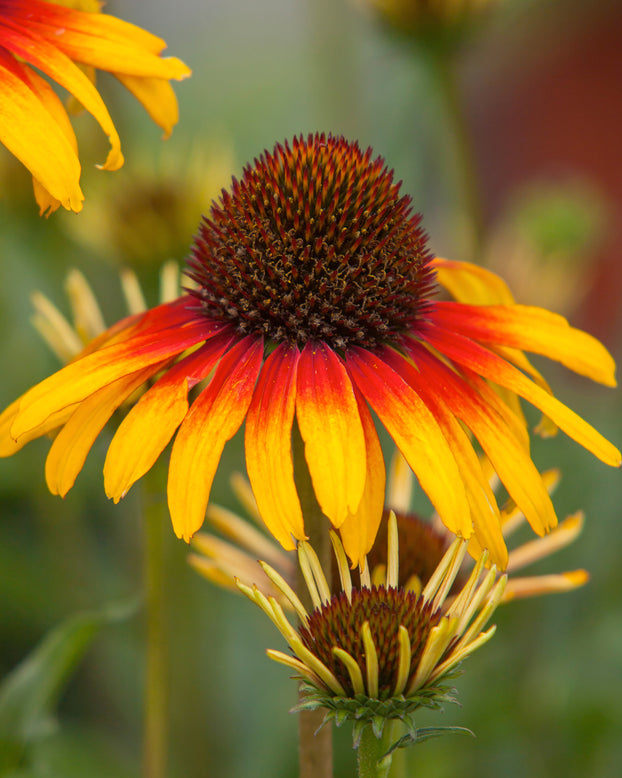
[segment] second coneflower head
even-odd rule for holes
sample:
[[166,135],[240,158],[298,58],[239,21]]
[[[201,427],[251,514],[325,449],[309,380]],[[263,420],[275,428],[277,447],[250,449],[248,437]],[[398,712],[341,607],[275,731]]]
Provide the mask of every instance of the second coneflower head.
[[[499,277],[472,265],[433,258],[419,217],[382,159],[343,138],[317,134],[297,138],[261,155],[221,196],[199,228],[187,272],[193,283],[185,295],[111,328],[72,363],[30,390],[0,416],[0,454],[10,455],[28,441],[59,428],[45,466],[50,491],[64,496],[71,487],[93,442],[112,414],[138,388],[155,381],[123,419],[108,449],[104,470],[106,493],[117,502],[154,463],[176,433],[169,466],[168,500],[175,533],[188,540],[202,525],[213,479],[225,444],[244,423],[247,472],[261,516],[285,549],[306,536],[292,453],[292,437],[300,436],[316,499],[326,518],[339,530],[349,557],[356,564],[373,545],[384,503],[385,465],[370,408],[398,445],[448,530],[464,538],[474,537],[501,568],[508,562],[496,501],[472,443],[476,438],[507,490],[538,535],[548,532],[558,523],[548,493],[529,455],[529,432],[518,401],[522,396],[546,414],[549,433],[557,425],[608,465],[620,465],[620,452],[554,396],[523,351],[539,353],[608,386],[615,385],[613,359],[598,341],[544,309],[517,305]],[[440,286],[455,300],[437,299]]]

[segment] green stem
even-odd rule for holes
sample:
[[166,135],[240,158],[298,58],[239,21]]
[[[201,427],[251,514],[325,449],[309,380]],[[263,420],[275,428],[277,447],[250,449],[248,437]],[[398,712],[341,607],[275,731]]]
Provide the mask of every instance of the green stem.
[[392,726],[387,722],[381,738],[377,738],[373,732],[371,725],[366,726],[362,733],[357,755],[358,773],[359,778],[388,778],[391,766],[392,756],[384,757],[391,745]]
[[157,466],[143,478],[144,562],[144,576],[146,623],[146,646],[145,669],[143,750],[143,778],[165,778],[168,754],[168,698],[167,639],[165,619],[164,554],[164,532],[168,522],[165,504],[162,494],[162,481],[157,477],[163,475]]
[[484,222],[484,211],[481,188],[472,137],[461,97],[453,47],[438,39],[431,39],[423,49],[427,66],[439,96],[443,103],[444,119],[452,142],[457,191],[471,232],[472,242],[472,261],[481,262],[481,253],[485,231]]
[[[306,534],[317,555],[329,582],[332,557],[328,520],[323,514],[316,499],[304,452],[304,444],[298,426],[294,423],[292,439],[295,482],[302,509]],[[299,752],[300,778],[332,778],[333,773],[332,758],[332,731],[329,724],[316,733],[324,718],[324,713],[321,709],[317,711],[303,711],[299,713]],[[297,593],[306,609],[310,611],[313,607],[304,579],[298,569]]]

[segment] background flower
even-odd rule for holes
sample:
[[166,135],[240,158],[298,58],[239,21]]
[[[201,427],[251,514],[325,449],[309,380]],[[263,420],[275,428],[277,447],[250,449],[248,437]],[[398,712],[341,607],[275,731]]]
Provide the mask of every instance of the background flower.
[[78,10],[42,0],[1,0],[0,5],[0,93],[4,106],[0,123],[0,141],[32,172],[35,194],[41,213],[52,212],[61,205],[68,210],[80,211],[84,199],[79,182],[81,169],[75,135],[62,102],[50,85],[37,71],[41,71],[71,94],[98,122],[108,138],[112,148],[101,168],[116,171],[123,163],[119,137],[105,104],[89,76],[78,65],[112,72],[146,108],[153,120],[169,135],[178,118],[176,98],[169,83],[169,79],[182,79],[190,75],[190,69],[177,58],[160,58],[160,53],[165,47],[164,41],[135,26],[109,15]]

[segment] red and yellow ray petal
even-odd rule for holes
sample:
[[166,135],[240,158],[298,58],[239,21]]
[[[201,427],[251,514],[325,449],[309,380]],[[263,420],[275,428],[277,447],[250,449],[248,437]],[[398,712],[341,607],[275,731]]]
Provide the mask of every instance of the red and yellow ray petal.
[[356,347],[349,350],[347,357],[348,371],[359,389],[375,411],[405,457],[444,523],[457,527],[460,535],[467,538],[473,533],[470,511],[461,476],[454,457],[445,438],[434,417],[423,401],[401,376],[379,358],[367,350]]
[[38,0],[28,0],[28,2],[13,2],[5,14],[6,18],[35,31],[77,61],[103,70],[170,79],[182,79],[191,74],[189,68],[177,58],[163,58],[158,55],[167,47],[165,41],[141,28],[111,15],[66,8]]
[[47,485],[51,493],[64,497],[73,485],[95,440],[114,412],[132,393],[146,381],[164,364],[158,363],[131,375],[125,376],[97,391],[80,404],[56,437],[48,454],[45,469]]
[[145,393],[122,421],[109,447],[104,467],[104,483],[107,496],[117,502],[122,498],[136,481],[148,472],[169,442],[188,411],[188,390],[206,378],[231,342],[233,336],[228,333],[215,336],[204,345],[172,367]]
[[364,433],[367,454],[365,486],[362,499],[356,512],[348,516],[339,529],[344,548],[350,559],[353,567],[361,563],[374,544],[382,516],[384,503],[386,472],[383,454],[374,423],[365,401],[355,386],[355,392]]
[[598,340],[584,331],[571,327],[564,317],[541,308],[523,305],[501,306],[473,306],[450,302],[436,303],[434,320],[440,327],[458,332],[471,339],[486,344],[506,346],[543,355],[560,362],[573,371],[609,386],[615,386],[615,363],[610,354]]
[[193,403],[177,434],[171,454],[168,482],[168,501],[174,530],[179,537],[189,540],[202,525],[214,476],[225,444],[239,429],[248,410],[263,358],[263,339],[249,336],[234,345],[221,360],[210,383]]
[[80,33],[85,36],[98,34],[110,40],[134,40],[137,45],[153,53],[158,53],[166,47],[165,41],[151,33],[137,26],[107,14],[94,13],[88,10],[81,10],[70,7],[68,2],[53,3],[42,0],[11,0],[10,6],[3,8],[4,15],[23,24],[37,24],[46,26],[51,33],[61,30],[72,33]]
[[20,437],[19,441],[15,441],[11,434],[11,428],[19,412],[19,408],[22,398],[20,397],[5,409],[0,415],[0,459],[11,456],[32,440],[47,434],[62,426],[69,418],[78,406],[78,403],[63,409],[52,415],[48,418],[45,424],[34,433],[26,434]]
[[[388,349],[383,349],[382,358],[396,370],[420,396],[435,417],[454,455],[464,483],[466,495],[469,502],[475,535],[481,547],[489,549],[490,561],[502,570],[507,566],[508,554],[501,529],[501,517],[494,494],[468,437],[446,400],[447,386],[442,376],[429,369],[438,361],[427,350],[418,345],[411,351],[416,368],[397,353]],[[453,532],[457,531],[453,525],[446,525]]]
[[426,332],[426,340],[441,353],[453,360],[456,364],[468,367],[476,373],[504,387],[526,399],[552,419],[564,432],[607,464],[618,467],[621,463],[620,452],[590,425],[554,397],[538,386],[513,366],[491,351],[458,333],[436,327],[430,327]]
[[121,167],[123,163],[119,137],[105,104],[94,85],[79,67],[64,53],[53,43],[37,35],[32,30],[32,24],[27,27],[27,35],[21,30],[5,23],[2,28],[2,44],[13,53],[41,70],[72,94],[97,121],[107,136],[111,147],[105,163],[101,167],[108,170],[115,170]]
[[514,304],[514,298],[508,286],[498,275],[487,269],[469,262],[461,262],[438,258],[431,260],[430,266],[435,269],[438,283],[448,291],[456,301],[476,305],[488,305],[497,304],[510,305]]
[[50,415],[87,397],[113,381],[156,363],[174,357],[216,333],[219,326],[208,322],[194,322],[185,327],[161,332],[156,338],[151,334],[140,335],[118,344],[112,345],[78,359],[40,383],[23,395],[18,416],[13,425],[11,433],[16,439],[44,424]]
[[351,513],[355,513],[361,500],[365,484],[366,470],[366,458],[365,439],[357,403],[350,378],[342,361],[326,344],[308,342],[301,353],[297,374],[296,415],[301,435],[305,444],[305,456],[318,502],[322,510],[335,527],[339,527]]
[[282,343],[270,354],[262,368],[246,418],[245,443],[247,473],[254,493],[260,515],[268,528],[285,549],[295,549],[292,536],[299,540],[305,539],[303,516],[295,484],[291,444],[291,433],[295,411],[297,371],[300,353],[296,348]]
[[164,138],[169,137],[179,118],[178,102],[174,91],[169,82],[163,79],[132,76],[115,73],[118,79],[134,96],[144,107],[153,121],[164,130]]
[[35,91],[25,71],[13,58],[0,48],[0,94],[2,98],[0,109],[0,140],[13,155],[22,162],[44,189],[67,209],[77,211],[81,210],[84,197],[79,184],[81,170],[79,160],[68,138],[42,101],[39,93]]
[[[453,371],[430,355],[421,345],[416,360],[424,378],[432,385],[443,386],[443,398],[452,414],[461,419],[479,441],[493,467],[510,495],[521,508],[533,529],[539,534],[543,534],[557,525],[557,518],[547,490],[544,485],[540,474],[529,456],[529,452],[507,424],[505,416],[498,412],[499,400],[490,389],[485,397]],[[486,391],[484,383],[480,380],[479,386]],[[500,518],[497,514],[497,520],[500,525]]]

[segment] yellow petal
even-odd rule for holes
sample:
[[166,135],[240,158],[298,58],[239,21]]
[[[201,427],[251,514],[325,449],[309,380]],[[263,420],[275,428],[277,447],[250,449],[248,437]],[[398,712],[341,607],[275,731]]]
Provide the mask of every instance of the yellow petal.
[[179,114],[177,98],[172,87],[168,81],[162,79],[130,76],[117,73],[116,75],[119,80],[139,101],[145,108],[153,121],[164,130],[165,138],[170,135],[173,128],[178,122]]
[[73,485],[95,440],[114,412],[133,392],[147,380],[153,371],[149,368],[124,377],[100,390],[81,403],[55,438],[46,461],[46,479],[50,492],[64,497]]
[[436,271],[438,283],[446,289],[456,301],[476,305],[482,305],[499,304],[510,305],[514,303],[514,298],[507,284],[497,275],[489,270],[468,262],[459,262],[439,258],[435,258],[430,264]]
[[291,550],[295,548],[291,535],[300,540],[305,539],[303,516],[295,484],[291,440],[291,435],[295,409],[297,367],[299,358],[299,350],[281,343],[266,360],[262,368],[247,416],[245,435],[245,446],[247,471],[260,514],[267,527],[284,548]]
[[313,483],[314,490],[321,508],[335,527],[339,527],[349,514],[356,512],[362,497],[366,475],[366,457],[365,440],[358,406],[350,378],[341,360],[329,347],[321,343],[308,343],[301,353],[297,376],[296,413],[301,435],[305,443],[305,456]]
[[0,140],[14,156],[18,158],[53,199],[48,203],[42,202],[42,206],[57,200],[68,210],[81,211],[83,198],[79,183],[81,169],[79,161],[70,141],[41,99],[41,95],[29,85],[24,68],[20,68],[13,59],[0,50]]
[[188,540],[202,526],[214,476],[225,444],[239,430],[251,401],[253,391],[259,372],[263,355],[263,341],[249,336],[233,346],[221,360],[210,383],[193,403],[177,434],[171,453],[168,482],[168,501],[173,527],[178,537]]
[[344,549],[350,558],[352,567],[362,564],[365,556],[371,549],[375,541],[383,511],[385,489],[386,471],[382,450],[372,417],[362,396],[357,391],[355,392],[364,433],[367,456],[365,489],[360,504],[356,512],[348,516],[339,529]]

